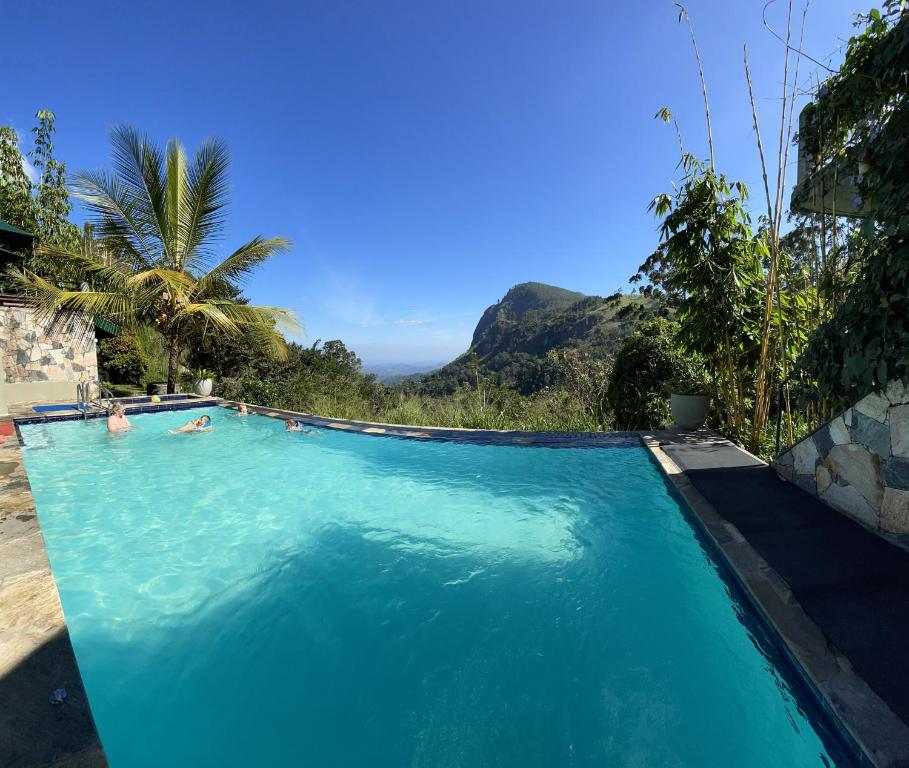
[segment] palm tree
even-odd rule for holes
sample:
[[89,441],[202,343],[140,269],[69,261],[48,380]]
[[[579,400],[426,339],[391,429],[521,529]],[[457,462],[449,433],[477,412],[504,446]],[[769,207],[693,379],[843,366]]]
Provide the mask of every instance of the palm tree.
[[65,309],[99,315],[127,327],[151,325],[166,339],[168,362],[168,393],[175,390],[180,356],[192,334],[217,333],[248,338],[267,354],[278,357],[286,355],[286,341],[279,329],[294,330],[300,327],[292,311],[268,306],[253,306],[238,298],[242,281],[259,265],[291,245],[285,237],[264,238],[257,236],[218,263],[214,249],[223,231],[228,188],[228,150],[222,141],[210,138],[200,145],[190,162],[182,145],[174,138],[163,151],[135,128],[120,125],[111,132],[114,172],[86,172],[74,176],[73,193],[87,207],[102,245],[85,238],[79,251],[47,244],[39,247],[39,255],[64,267],[67,274],[79,274],[83,290],[58,286],[28,270],[15,270],[12,275],[40,312],[50,315]]

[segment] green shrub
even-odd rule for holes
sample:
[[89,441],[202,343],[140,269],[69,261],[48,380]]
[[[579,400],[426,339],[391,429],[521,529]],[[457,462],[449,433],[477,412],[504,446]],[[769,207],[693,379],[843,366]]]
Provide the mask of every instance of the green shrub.
[[101,341],[98,345],[97,356],[99,369],[104,372],[106,379],[115,384],[126,384],[141,385],[147,369],[147,359],[137,335],[129,331],[122,331],[118,336]]
[[701,373],[704,367],[679,350],[676,340],[679,325],[661,318],[644,324],[625,340],[615,360],[607,396],[618,429],[636,430],[660,427],[669,421],[669,394],[675,382],[685,389],[695,386],[702,389],[706,383]]

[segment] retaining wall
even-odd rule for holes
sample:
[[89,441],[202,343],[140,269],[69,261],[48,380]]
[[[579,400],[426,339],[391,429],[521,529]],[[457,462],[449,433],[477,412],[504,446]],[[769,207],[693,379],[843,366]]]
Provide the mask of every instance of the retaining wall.
[[779,456],[772,464],[779,474],[836,509],[874,529],[891,534],[909,535],[909,385],[895,380],[884,390],[870,394]]
[[98,373],[94,327],[90,317],[82,313],[61,313],[51,320],[41,320],[31,308],[19,306],[0,306],[0,357],[3,367],[3,376],[0,380],[0,413],[7,411],[4,405],[11,403],[75,399],[77,383],[98,379]]

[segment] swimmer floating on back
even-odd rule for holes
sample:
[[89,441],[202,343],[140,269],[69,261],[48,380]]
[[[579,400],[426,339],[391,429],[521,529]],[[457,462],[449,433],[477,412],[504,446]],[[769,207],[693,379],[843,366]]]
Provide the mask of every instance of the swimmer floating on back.
[[190,432],[212,432],[213,426],[209,415],[204,415],[199,418],[192,419],[180,428],[175,430],[169,430],[169,434],[176,434]]
[[306,428],[303,422],[299,420],[287,419],[285,422],[285,428],[287,432],[294,432],[311,433],[312,430]]

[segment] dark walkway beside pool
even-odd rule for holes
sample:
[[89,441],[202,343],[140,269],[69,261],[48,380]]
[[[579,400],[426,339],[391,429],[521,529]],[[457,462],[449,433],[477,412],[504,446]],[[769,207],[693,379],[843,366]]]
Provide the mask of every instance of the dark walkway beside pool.
[[868,530],[789,483],[782,481],[771,468],[723,439],[691,439],[669,433],[656,434],[661,447],[720,516],[735,526],[745,539],[788,585],[799,604],[831,643],[847,657],[857,672],[905,723],[909,725],[909,553]]

